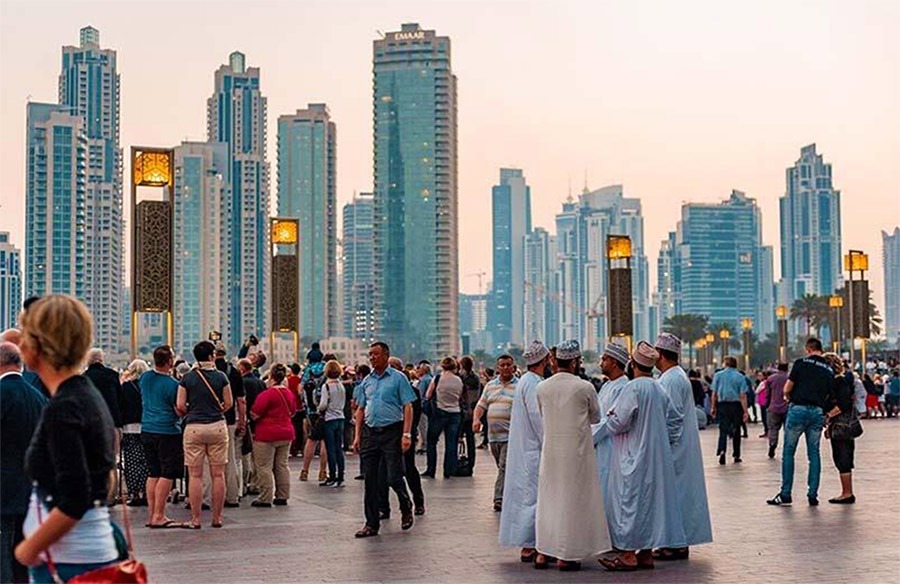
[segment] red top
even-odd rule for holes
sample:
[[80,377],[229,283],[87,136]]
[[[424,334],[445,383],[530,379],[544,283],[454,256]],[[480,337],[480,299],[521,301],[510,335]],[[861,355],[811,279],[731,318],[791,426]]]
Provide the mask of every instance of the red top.
[[262,442],[291,441],[295,438],[294,430],[291,419],[297,410],[295,403],[295,397],[290,390],[282,386],[268,388],[258,395],[250,412],[256,415],[254,439]]
[[292,374],[286,378],[287,386],[293,393],[296,397],[296,403],[298,410],[303,407],[302,394],[300,391],[300,377]]

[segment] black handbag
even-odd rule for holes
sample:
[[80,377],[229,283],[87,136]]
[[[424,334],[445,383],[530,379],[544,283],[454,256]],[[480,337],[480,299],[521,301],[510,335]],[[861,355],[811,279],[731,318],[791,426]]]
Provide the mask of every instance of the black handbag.
[[860,437],[863,433],[863,428],[857,411],[855,407],[851,407],[850,412],[840,414],[834,418],[829,425],[829,435],[832,440],[851,440]]

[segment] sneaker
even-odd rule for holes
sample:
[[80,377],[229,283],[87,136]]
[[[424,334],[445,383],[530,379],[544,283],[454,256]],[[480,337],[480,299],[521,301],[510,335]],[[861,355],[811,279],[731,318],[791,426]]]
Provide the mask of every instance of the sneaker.
[[718,461],[720,465],[725,465],[726,463],[726,455],[724,452],[719,455],[719,461]]
[[792,505],[792,497],[783,495],[780,493],[774,497],[766,501],[768,505],[781,506],[788,506]]
[[286,499],[275,498],[274,500],[273,498],[273,505],[278,506],[287,506],[288,504],[288,500]]
[[344,481],[339,479],[335,480],[331,486],[334,488],[340,488],[344,486]]
[[320,488],[321,487],[329,487],[333,485],[336,481],[332,478],[328,478],[319,483]]
[[775,457],[776,447],[774,446],[770,446],[768,450],[768,458],[770,458],[771,459]]
[[734,459],[734,463],[741,463],[742,461],[743,460],[739,457],[735,457]]
[[251,507],[260,508],[270,508],[272,507],[272,503],[267,502],[263,502],[259,500],[255,500],[251,503]]
[[817,496],[807,496],[808,500],[809,506],[818,506],[819,502]]

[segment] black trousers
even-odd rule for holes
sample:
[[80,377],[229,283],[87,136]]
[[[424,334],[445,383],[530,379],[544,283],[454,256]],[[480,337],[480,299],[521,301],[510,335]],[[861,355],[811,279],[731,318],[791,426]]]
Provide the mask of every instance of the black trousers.
[[[411,446],[407,451],[403,453],[404,474],[413,502],[416,507],[424,507],[425,498],[419,471],[417,469],[415,457],[415,447]],[[390,515],[389,488],[386,473],[386,464],[382,463],[379,469],[379,510],[383,513]],[[412,441],[413,445],[415,444],[415,434]]]
[[743,423],[743,408],[740,402],[719,402],[717,405],[717,421],[719,429],[718,452],[720,454],[727,451],[727,439],[731,436],[733,444],[733,456],[738,459],[741,455],[741,431]]
[[[362,473],[365,477],[365,493],[364,502],[366,525],[376,530],[380,528],[379,512],[381,493],[380,485],[382,482],[395,491],[399,500],[401,511],[409,511],[412,505],[404,479],[404,464],[401,445],[402,431],[402,421],[384,427],[374,428],[364,425],[361,438],[360,457]],[[385,468],[383,482],[380,468],[383,463]]]
[[466,446],[466,454],[468,458],[470,468],[474,469],[476,456],[476,451],[475,434],[472,428],[472,420],[471,416],[467,419],[464,418],[461,424],[460,431],[464,437]]

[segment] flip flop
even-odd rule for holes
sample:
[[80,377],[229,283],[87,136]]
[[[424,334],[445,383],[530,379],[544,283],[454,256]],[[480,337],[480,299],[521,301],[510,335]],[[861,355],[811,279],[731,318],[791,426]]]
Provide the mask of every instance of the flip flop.
[[146,524],[151,529],[179,529],[184,528],[184,524],[173,520],[168,520],[161,524]]
[[182,526],[183,529],[195,530],[199,530],[203,527],[201,526],[203,525],[190,523],[189,522],[187,523],[183,523]]

